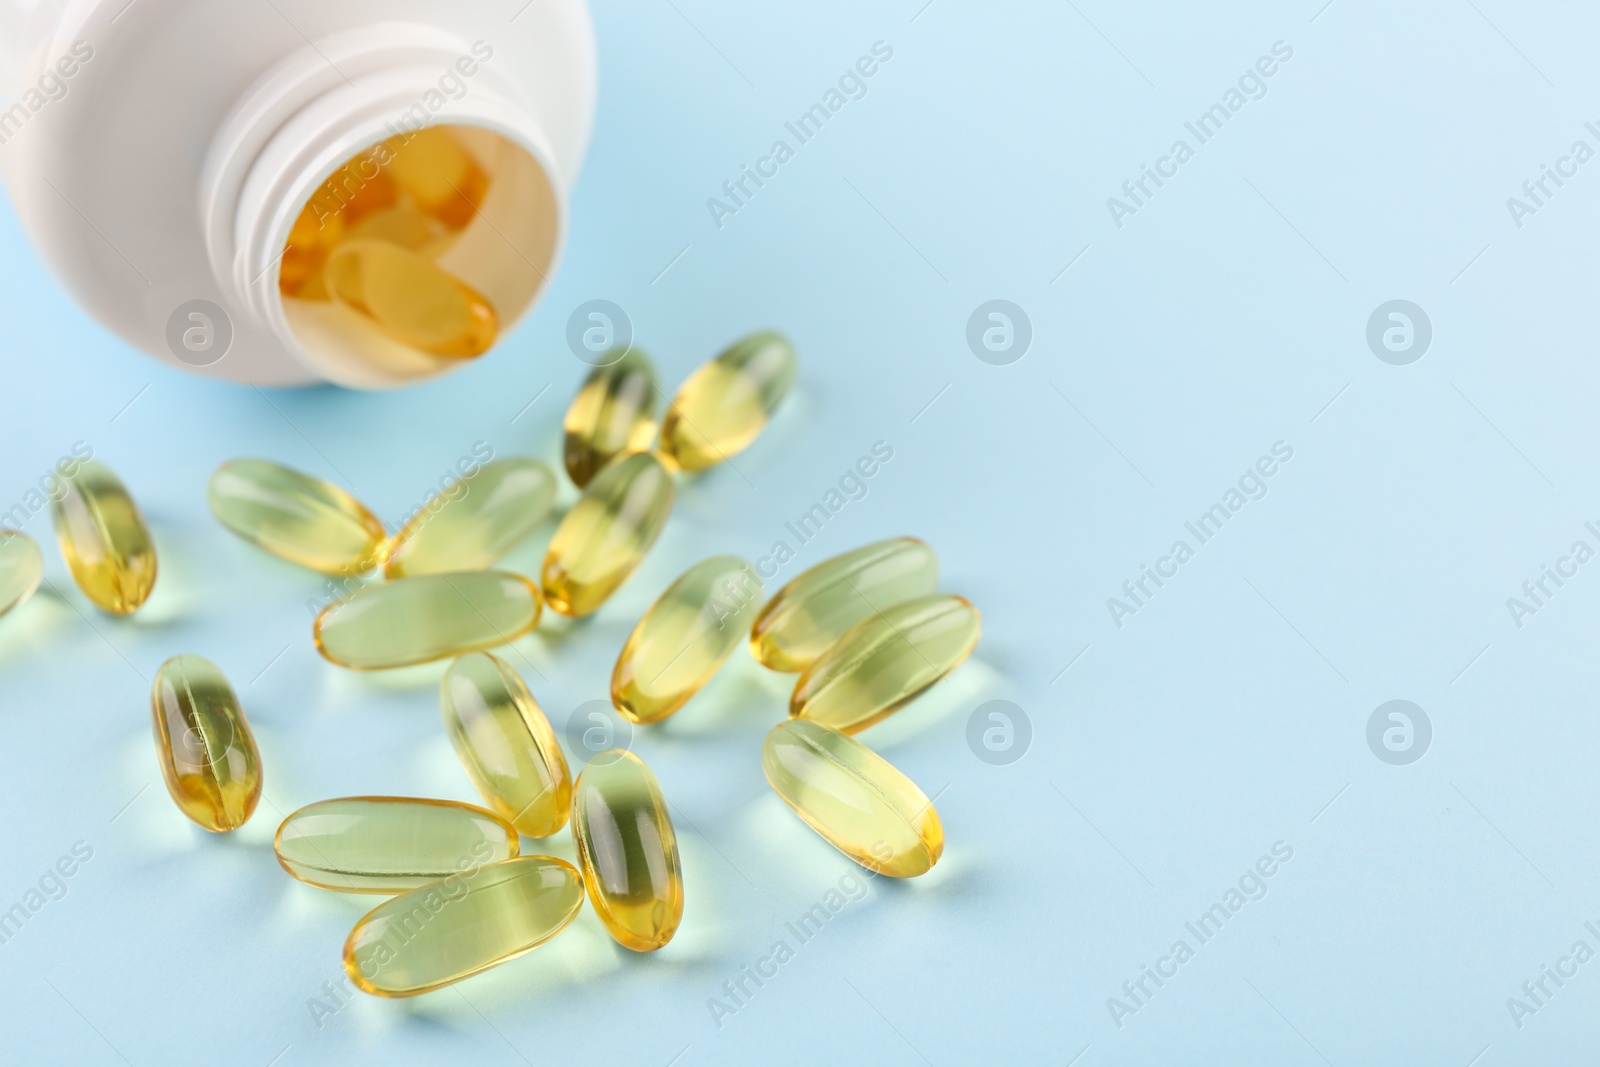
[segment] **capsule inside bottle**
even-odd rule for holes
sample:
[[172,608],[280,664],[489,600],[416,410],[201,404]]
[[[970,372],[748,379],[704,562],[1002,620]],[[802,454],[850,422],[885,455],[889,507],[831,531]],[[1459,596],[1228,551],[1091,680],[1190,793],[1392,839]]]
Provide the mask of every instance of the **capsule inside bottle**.
[[357,670],[384,669],[423,663],[510,643],[535,628],[542,610],[538,588],[521,575],[497,571],[475,571],[405,578],[363,587],[324,609],[314,623],[314,641],[320,653],[330,662]]
[[152,721],[158,760],[170,796],[186,816],[209,832],[227,832],[245,824],[257,806],[263,783],[260,755],[236,694],[221,671],[204,657],[182,654],[166,661],[158,670],[152,686]]
[[616,460],[595,476],[580,499],[565,516],[552,537],[541,571],[543,590],[552,610],[575,617],[591,614],[634,572],[658,536],[671,510],[674,496],[673,476],[654,454],[639,453]]
[[584,892],[581,877],[571,864],[549,856],[525,856],[492,864],[415,888],[377,906],[357,923],[345,943],[343,958],[346,971],[357,987],[376,996],[405,997],[428,992],[508,961],[543,944],[570,924],[581,908]]
[[606,929],[624,947],[641,952],[658,950],[671,940],[681,920],[684,890],[675,834],[656,778],[641,759],[628,751],[613,749],[596,756],[580,775],[575,787],[572,815],[573,833],[590,901]]
[[761,611],[751,629],[751,652],[761,664],[781,672],[803,671],[849,629],[880,610],[932,593],[938,581],[938,560],[930,547],[916,538],[900,537],[874,543],[825,561],[800,574],[779,590]]
[[446,129],[437,126],[418,129],[384,142],[391,155],[384,168],[401,190],[408,194],[417,209],[453,229],[461,229],[472,221],[485,197],[489,182],[488,176],[456,137]]
[[570,770],[550,724],[520,676],[498,657],[481,652],[461,656],[452,663],[441,684],[440,704],[447,735],[478,790],[488,804],[521,833],[531,837],[549,837],[568,822],[573,785]]
[[780,723],[769,732],[763,744],[763,766],[768,782],[781,799],[826,840],[865,868],[894,877],[914,877],[931,869],[943,853],[942,823],[927,796],[897,769],[857,741],[836,730],[800,718]]
[[349,797],[320,801],[298,809],[281,822],[273,844],[279,862],[290,875],[307,884],[327,890],[354,893],[398,893],[518,855],[521,846],[515,830],[498,815],[478,807],[450,801],[397,797]]
[[656,432],[657,383],[654,368],[647,356],[639,349],[629,349],[613,361],[599,366],[587,377],[564,417],[564,465],[573,483],[582,490],[605,465],[619,456],[649,450]]
[[661,426],[660,451],[681,469],[690,472],[706,469],[742,451],[753,442],[790,388],[798,371],[794,348],[782,334],[764,331],[741,339],[692,374],[673,397]]
[[800,676],[791,699],[791,714],[849,733],[859,732],[903,706],[962,664],[976,645],[981,631],[981,618],[976,608],[959,596],[938,595],[919,598],[885,609],[855,626],[830,647]]
[[32,538],[19,531],[0,528],[0,616],[5,614],[31,597],[41,583],[43,574],[43,558],[39,548]]
[[328,290],[335,301],[361,315],[394,340],[431,355],[456,358],[473,358],[488,350],[496,338],[499,320],[488,298],[426,258],[401,246],[375,240],[353,240],[344,242],[329,255],[324,271]]
[[394,538],[384,572],[390,578],[482,569],[491,566],[533,533],[548,517],[556,494],[556,475],[541,461],[522,457],[511,457],[486,463],[467,476],[450,482],[435,501],[418,512]]
[[760,601],[762,583],[753,566],[735,556],[721,556],[702,561],[672,583],[646,612],[628,638],[614,668],[611,684],[612,703],[622,715],[637,723],[652,723],[666,718],[683,706],[715,673],[742,639]]
[[131,614],[147,600],[156,581],[157,563],[154,544],[141,512],[128,491],[109,467],[95,459],[82,462],[74,474],[62,476],[64,492],[52,505],[54,526],[59,546],[76,584],[98,608],[112,614]]
[[241,459],[223,465],[213,475],[208,486],[208,500],[214,516],[233,533],[286,560],[319,572],[334,575],[358,575],[373,568],[383,553],[386,538],[381,521],[350,494],[329,482],[263,459]]

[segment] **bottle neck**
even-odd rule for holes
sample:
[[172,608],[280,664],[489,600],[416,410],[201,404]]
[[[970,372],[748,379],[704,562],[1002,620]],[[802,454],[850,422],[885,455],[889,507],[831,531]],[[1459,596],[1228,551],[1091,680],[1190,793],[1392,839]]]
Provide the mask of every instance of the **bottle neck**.
[[317,42],[282,61],[241,101],[213,143],[203,180],[206,237],[212,272],[237,313],[251,316],[315,377],[359,388],[390,388],[445,374],[462,362],[428,356],[376,335],[355,337],[334,327],[329,306],[311,307],[300,301],[286,302],[279,291],[278,267],[295,218],[331,173],[376,144],[426,126],[453,125],[469,132],[462,140],[492,180],[478,214],[439,263],[490,298],[498,313],[502,336],[542,293],[559,254],[566,225],[565,193],[537,116],[493,66],[493,50],[426,26],[387,24]]

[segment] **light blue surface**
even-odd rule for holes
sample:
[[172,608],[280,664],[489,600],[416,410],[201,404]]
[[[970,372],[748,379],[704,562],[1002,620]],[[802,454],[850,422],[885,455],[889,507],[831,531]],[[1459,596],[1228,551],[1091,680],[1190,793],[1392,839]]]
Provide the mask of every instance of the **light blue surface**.
[[[0,511],[81,439],[125,477],[153,521],[163,568],[154,599],[130,621],[100,617],[69,584],[41,513],[26,528],[45,545],[53,588],[0,623],[1,909],[81,840],[94,854],[0,951],[0,1061],[23,1063],[924,1063],[1567,1063],[1593,1052],[1600,962],[1589,962],[1518,1023],[1506,1002],[1600,925],[1595,638],[1600,635],[1600,563],[1587,565],[1519,628],[1505,602],[1600,520],[1593,319],[1600,162],[1589,163],[1518,229],[1505,202],[1580,137],[1596,148],[1595,11],[1504,0],[1207,5],[897,3],[749,5],[674,2],[600,6],[601,106],[564,265],[545,302],[500,351],[449,380],[390,396],[321,389],[269,394],[183,376],[126,349],[69,302],[0,209],[5,418],[0,421]],[[591,912],[537,954],[409,1003],[359,998],[319,1022],[310,1002],[340,976],[340,943],[371,901],[295,884],[275,864],[269,840],[281,814],[328,795],[388,793],[476,799],[439,726],[435,668],[358,677],[315,655],[306,605],[320,581],[233,539],[206,512],[205,479],[225,458],[266,455],[346,484],[392,523],[474,447],[555,458],[561,411],[585,370],[564,346],[567,314],[597,296],[623,305],[669,384],[744,331],[774,325],[793,336],[804,362],[797,392],[739,466],[684,483],[671,524],[643,569],[593,621],[519,641],[511,655],[556,723],[603,691],[617,647],[654,594],[693,560],[724,551],[759,557],[878,440],[895,456],[781,575],[876,538],[912,532],[938,548],[944,589],[969,596],[986,615],[980,651],[952,680],[864,738],[937,798],[949,842],[942,864],[909,885],[875,880],[719,1027],[707,1003],[854,868],[797,821],[762,782],[759,739],[782,716],[787,686],[742,654],[691,707],[635,740],[675,806],[689,894],[681,935],[650,958],[611,946]],[[163,794],[149,736],[146,679],[178,651],[211,656],[237,681],[266,760],[266,798],[244,831],[219,839],[188,825]],[[720,230],[705,204],[880,39],[894,58]],[[1120,629],[1106,605],[1279,440],[1294,457]],[[1105,201],[1156,159],[1277,40],[1294,56],[1120,229]],[[1020,363],[981,363],[963,339],[971,310],[997,297],[1025,308],[1035,337]],[[1433,347],[1409,367],[1380,362],[1363,336],[1374,307],[1400,297],[1427,309]],[[1392,767],[1367,748],[1367,717],[1391,698],[1419,703],[1435,731],[1424,759]],[[967,717],[990,698],[1025,708],[1034,739],[1019,763],[991,767],[968,750]],[[1186,929],[1280,841],[1294,853],[1207,944]],[[1122,990],[1182,938],[1194,956],[1138,1006]],[[511,563],[535,568],[546,532]]]

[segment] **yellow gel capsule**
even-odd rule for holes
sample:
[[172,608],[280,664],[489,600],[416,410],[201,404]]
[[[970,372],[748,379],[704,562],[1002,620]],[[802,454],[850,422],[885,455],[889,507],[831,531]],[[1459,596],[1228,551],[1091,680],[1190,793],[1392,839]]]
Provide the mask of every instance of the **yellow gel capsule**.
[[153,727],[160,767],[169,793],[183,814],[208,831],[226,832],[245,824],[255,809],[264,783],[260,756],[239,701],[223,673],[213,663],[196,655],[180,655],[167,660],[156,673],[151,696]]
[[680,709],[714,674],[741,640],[758,606],[763,586],[753,566],[733,556],[719,556],[700,562],[671,584],[644,614],[625,643],[612,673],[611,700],[621,714],[635,723],[659,722]]
[[333,663],[353,669],[372,670],[419,664],[506,644],[535,629],[542,610],[538,588],[521,575],[496,570],[423,576],[364,586],[346,598],[327,606],[314,622],[314,641],[320,653]]
[[353,240],[341,244],[329,257],[323,274],[333,299],[369,319],[384,333],[406,345],[433,355],[455,358],[470,358],[480,355],[494,344],[498,327],[496,312],[486,297],[424,257],[399,246],[376,240]]
[[389,578],[481,569],[492,565],[539,527],[549,515],[556,493],[556,477],[548,465],[533,459],[513,457],[484,464],[469,476],[449,483],[434,502],[414,516],[394,538],[385,570]]
[[43,570],[42,554],[36,543],[23,532],[0,528],[0,616],[27,600],[37,589],[42,580]]
[[795,380],[797,365],[793,347],[783,335],[766,331],[743,338],[694,372],[675,394],[662,423],[659,449],[685,471],[703,470],[739,452],[752,443]]
[[568,926],[581,909],[584,894],[580,876],[571,864],[550,856],[526,856],[499,862],[421,886],[382,903],[360,919],[346,941],[343,954],[344,968],[357,987],[376,996],[405,997],[428,992],[508,961],[539,946]]
[[347,240],[378,240],[414,251],[422,252],[443,236],[446,231],[437,221],[410,206],[397,204],[376,211],[348,228]]
[[601,469],[618,456],[649,450],[656,431],[657,386],[654,368],[642,350],[630,349],[614,363],[596,368],[584,382],[564,417],[564,464],[575,486],[583,489]]
[[274,848],[281,866],[296,879],[322,889],[354,893],[400,893],[464,871],[517,856],[521,846],[513,827],[495,814],[472,805],[439,800],[395,797],[350,797],[321,801],[302,807],[283,820],[274,838]]
[[675,835],[656,779],[644,762],[630,752],[614,749],[597,755],[580,774],[573,793],[572,828],[590,901],[606,929],[622,946],[640,952],[658,950],[671,940],[680,922],[683,905],[683,883]]
[[932,593],[938,580],[938,560],[931,548],[917,538],[899,537],[871,544],[825,561],[800,574],[779,590],[761,611],[751,629],[751,650],[757,661],[774,670],[785,672],[803,671],[850,628],[884,608]]
[[836,730],[802,719],[780,723],[769,732],[763,744],[763,766],[768,782],[781,799],[828,842],[868,869],[894,877],[914,877],[928,871],[940,859],[944,840],[941,822],[930,800],[904,774],[861,743]]
[[356,575],[370,570],[382,555],[386,535],[379,519],[346,491],[328,482],[266,460],[244,459],[225,464],[214,473],[208,486],[208,500],[214,516],[233,533],[286,560],[319,572],[335,575]]
[[480,652],[465,655],[452,662],[441,684],[440,703],[445,729],[465,769],[488,804],[521,833],[531,837],[548,837],[566,824],[571,807],[572,781],[570,770],[547,718],[518,674],[494,655]]
[[821,655],[799,678],[791,699],[791,714],[849,733],[859,732],[903,706],[963,663],[978,642],[982,621],[978,610],[960,596],[938,595],[919,598],[884,609],[851,629]]
[[393,154],[384,168],[399,187],[411,196],[417,207],[453,229],[463,229],[476,214],[488,188],[488,176],[457,138],[447,130],[439,127],[427,127],[387,140],[385,144]]
[[639,453],[619,459],[599,473],[560,523],[551,540],[541,571],[543,591],[553,611],[578,618],[593,612],[633,573],[657,538],[671,510],[674,496],[673,477],[661,460],[651,453]]
[[107,613],[130,614],[146,601],[155,585],[157,566],[155,547],[140,510],[112,469],[95,459],[82,463],[75,474],[63,477],[64,493],[52,506],[54,525],[58,543],[74,580],[89,599]]

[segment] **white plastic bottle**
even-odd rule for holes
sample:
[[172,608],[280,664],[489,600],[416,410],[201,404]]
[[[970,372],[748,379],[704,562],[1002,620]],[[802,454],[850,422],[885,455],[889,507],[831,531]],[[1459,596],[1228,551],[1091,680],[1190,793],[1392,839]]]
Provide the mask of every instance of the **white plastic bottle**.
[[23,226],[45,260],[84,308],[130,343],[168,364],[253,384],[284,385],[330,381],[357,388],[390,388],[445,374],[463,361],[431,357],[382,337],[342,332],[326,318],[337,309],[281,297],[277,270],[293,222],[329,175],[361,151],[424,126],[449,126],[490,179],[478,213],[436,262],[491,301],[503,333],[534,304],[554,270],[566,231],[566,197],[586,148],[595,102],[593,32],[584,0],[263,0],[0,0],[0,167]]

